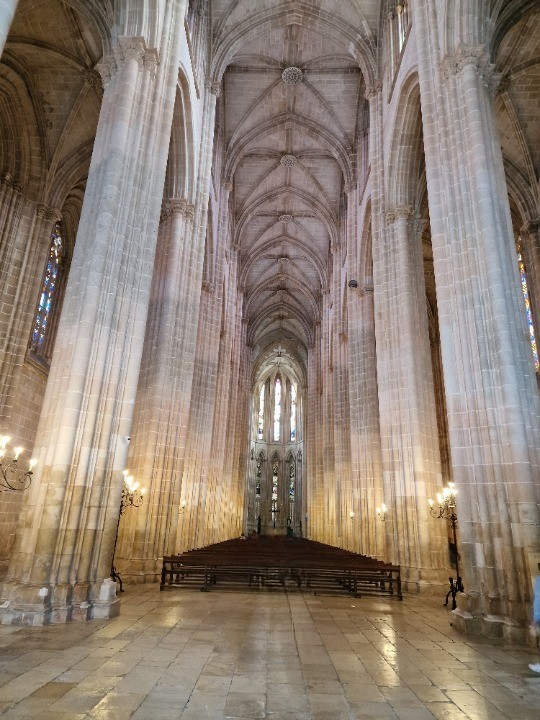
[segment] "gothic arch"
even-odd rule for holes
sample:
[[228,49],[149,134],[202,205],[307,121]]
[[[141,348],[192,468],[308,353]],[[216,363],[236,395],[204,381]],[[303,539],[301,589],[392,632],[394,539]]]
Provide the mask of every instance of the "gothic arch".
[[403,83],[399,100],[394,117],[394,126],[388,164],[387,209],[399,205],[415,206],[417,185],[416,181],[420,174],[421,160],[423,156],[423,141],[420,99],[420,91],[417,73],[413,72]]
[[189,82],[182,68],[179,72],[174,110],[164,194],[164,199],[185,199],[188,203],[193,203],[195,169],[192,106]]
[[38,194],[39,179],[42,175],[42,162],[43,150],[38,129],[39,125],[34,97],[31,92],[32,84],[28,84],[25,78],[3,62],[0,69],[0,168],[3,173],[9,173],[22,188],[27,191],[31,189],[37,198]]
[[364,224],[362,228],[359,267],[359,279],[361,288],[369,287],[373,287],[373,269],[372,246],[372,223],[371,198],[367,203],[364,218]]

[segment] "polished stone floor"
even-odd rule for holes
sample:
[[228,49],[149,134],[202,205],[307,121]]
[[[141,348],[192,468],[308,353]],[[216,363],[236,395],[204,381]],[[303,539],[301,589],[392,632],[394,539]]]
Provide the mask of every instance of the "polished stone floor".
[[529,670],[528,663],[536,660],[534,651],[471,641],[452,631],[449,614],[438,601],[408,596],[404,602],[274,593],[244,594],[176,590],[160,593],[157,586],[128,587],[123,596],[121,616],[113,621],[34,628],[0,627],[0,718],[52,720],[164,720],[247,719],[270,718],[274,720],[336,720],[361,718],[415,720],[434,718],[441,720],[538,720],[540,716],[540,677]]

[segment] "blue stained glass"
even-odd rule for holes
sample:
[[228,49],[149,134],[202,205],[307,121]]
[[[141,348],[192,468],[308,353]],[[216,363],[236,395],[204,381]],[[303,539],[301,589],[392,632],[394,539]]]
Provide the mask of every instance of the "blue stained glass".
[[62,253],[62,240],[60,230],[58,223],[51,234],[51,243],[47,265],[32,334],[32,345],[38,352],[42,349],[46,336],[46,330],[50,314],[54,304],[56,285]]
[[529,331],[529,336],[536,372],[540,372],[540,361],[532,316],[527,280],[524,263],[522,258],[519,243],[517,247],[518,257],[518,263],[520,275],[523,296],[524,300],[526,317]]

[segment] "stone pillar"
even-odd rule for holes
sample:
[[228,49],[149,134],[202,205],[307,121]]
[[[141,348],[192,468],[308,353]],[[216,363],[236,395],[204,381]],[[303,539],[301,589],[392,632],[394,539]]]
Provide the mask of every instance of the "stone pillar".
[[447,401],[453,476],[459,491],[458,500],[462,562],[466,594],[459,598],[453,625],[465,631],[525,641],[530,615],[532,571],[527,554],[540,551],[539,483],[540,406],[533,364],[523,317],[523,303],[518,282],[514,242],[502,158],[491,93],[497,80],[483,46],[460,46],[442,62],[437,40],[435,3],[431,0],[418,0],[415,21],[420,37],[430,37],[431,42],[419,43],[419,72],[429,201],[440,324],[442,357]]
[[35,448],[38,465],[19,525],[18,539],[3,592],[4,604],[2,621],[35,624],[112,616],[119,611],[114,584],[109,578],[126,456],[143,343],[176,84],[182,15],[179,7],[168,7],[159,65],[157,51],[146,48],[143,38],[120,38],[113,55],[104,60],[102,67],[106,85],[80,223]]
[[122,517],[115,561],[123,577],[154,580],[160,573],[160,558],[175,551],[170,542],[171,531],[174,538],[180,506],[179,480],[181,476],[178,465],[182,462],[186,431],[186,419],[189,409],[196,333],[193,318],[198,315],[204,248],[194,242],[193,229],[194,207],[183,199],[173,198],[163,203],[152,289],[128,460],[128,470],[146,491],[142,506],[136,510],[127,510]]
[[[203,521],[206,528],[205,544],[240,535],[244,526],[245,492],[246,479],[245,474],[240,485],[234,470],[240,448],[246,447],[249,422],[245,411],[246,390],[249,398],[249,382],[240,381],[240,368],[243,325],[242,320],[242,293],[237,291],[238,252],[231,248],[227,262],[223,254],[217,253],[224,264],[223,271],[228,276],[222,316],[223,320],[220,335],[220,347],[215,408],[213,422],[211,457],[211,465],[208,480],[208,495],[215,500],[209,502]],[[227,191],[220,204],[220,229],[217,242],[226,247],[229,216]]]
[[321,532],[324,520],[323,504],[324,500],[322,463],[322,389],[320,351],[321,339],[321,326],[320,321],[315,321],[314,326],[312,344],[308,347],[307,390],[308,395],[307,400],[308,412],[305,418],[304,434],[307,453],[307,462],[309,469],[309,484],[304,484],[306,495],[304,500],[307,511],[303,521],[306,536],[315,540],[322,540]]
[[19,0],[0,0],[0,56],[2,55],[7,37],[15,12]]
[[402,565],[409,589],[419,589],[425,584],[442,583],[446,574],[443,550],[442,523],[435,525],[429,514],[428,498],[433,496],[442,489],[436,413],[421,246],[411,206],[398,206],[386,212],[386,228],[378,242],[373,242],[373,267],[374,271],[378,393],[379,397],[384,493],[389,511],[386,522],[392,532],[390,550],[393,561]]
[[199,165],[196,187],[196,203],[194,207],[183,199],[169,199],[163,205],[159,250],[153,285],[152,311],[145,341],[144,361],[138,389],[136,412],[128,461],[129,470],[148,492],[146,502],[120,525],[119,570],[135,580],[154,580],[159,575],[162,556],[180,551],[179,537],[190,510],[182,505],[182,501],[187,501],[182,484],[191,404],[207,223],[217,88],[207,86],[204,102]]
[[354,524],[358,545],[354,549],[361,553],[382,559],[386,557],[385,526],[378,521],[375,509],[388,499],[384,498],[382,482],[380,433],[378,405],[373,286],[367,285],[349,292],[348,310],[349,340],[349,362],[351,430],[351,464],[354,504],[352,509],[355,513]]

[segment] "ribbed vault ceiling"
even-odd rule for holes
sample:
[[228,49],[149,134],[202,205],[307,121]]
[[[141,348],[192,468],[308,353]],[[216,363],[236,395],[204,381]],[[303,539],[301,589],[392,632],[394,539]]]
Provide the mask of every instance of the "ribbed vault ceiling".
[[[303,349],[311,344],[314,326],[320,315],[322,294],[329,289],[331,250],[339,245],[345,186],[353,180],[359,122],[364,102],[364,79],[358,63],[348,51],[347,38],[337,37],[303,14],[308,5],[312,14],[315,3],[218,1],[213,3],[214,38],[225,45],[237,27],[251,28],[243,39],[236,38],[236,50],[223,75],[223,100],[220,124],[224,129],[227,152],[224,179],[232,184],[231,196],[234,218],[234,243],[240,254],[241,286],[245,294],[245,318],[248,324],[248,341],[261,349],[280,340],[296,341]],[[380,2],[345,0],[339,3],[317,3],[333,14],[335,25],[355,30],[367,49],[374,42]],[[259,16],[265,19],[261,33],[252,32]],[[266,22],[273,8],[275,12],[270,25]]]

